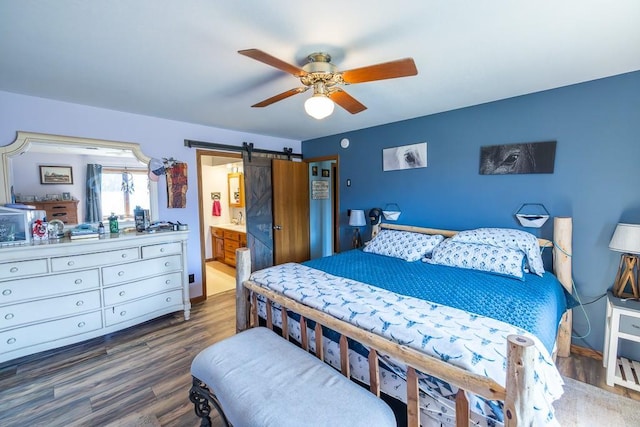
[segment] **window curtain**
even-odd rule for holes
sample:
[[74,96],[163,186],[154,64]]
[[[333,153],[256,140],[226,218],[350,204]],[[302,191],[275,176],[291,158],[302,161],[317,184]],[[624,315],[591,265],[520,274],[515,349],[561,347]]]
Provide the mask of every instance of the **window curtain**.
[[102,181],[102,165],[96,164],[87,164],[86,187],[85,223],[94,223],[102,221],[101,185]]

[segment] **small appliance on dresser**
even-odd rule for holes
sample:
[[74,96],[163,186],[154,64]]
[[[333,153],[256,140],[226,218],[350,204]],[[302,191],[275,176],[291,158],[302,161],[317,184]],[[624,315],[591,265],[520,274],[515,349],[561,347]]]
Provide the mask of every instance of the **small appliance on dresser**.
[[[46,216],[46,212],[42,210],[31,209],[25,205],[20,205],[22,208],[6,207],[8,206],[0,207],[0,247],[28,244],[32,242],[32,226],[35,220],[44,220]],[[20,206],[18,205],[9,205],[12,206]]]

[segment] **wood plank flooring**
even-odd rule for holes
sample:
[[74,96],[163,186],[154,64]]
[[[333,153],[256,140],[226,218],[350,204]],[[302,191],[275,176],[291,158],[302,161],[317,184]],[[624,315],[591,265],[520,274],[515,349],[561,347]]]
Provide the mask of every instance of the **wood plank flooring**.
[[[14,426],[198,426],[199,421],[188,398],[188,391],[191,385],[190,364],[197,353],[209,345],[233,334],[235,326],[235,294],[231,291],[214,296],[192,308],[192,319],[185,322],[180,314],[169,315],[123,331],[75,345],[29,356],[0,365],[0,426]],[[564,375],[640,401],[640,394],[619,386],[607,387],[604,383],[604,370],[600,361],[583,356],[574,356],[558,360],[559,370]]]
[[161,426],[198,426],[199,421],[188,398],[188,391],[191,385],[190,366],[195,355],[206,347],[233,334],[235,330],[235,299],[233,290],[213,297],[204,302],[193,306],[190,321],[185,321],[180,313],[166,316],[126,330],[78,344],[22,358],[0,365],[0,425],[4,427],[13,426],[128,426],[138,425]]

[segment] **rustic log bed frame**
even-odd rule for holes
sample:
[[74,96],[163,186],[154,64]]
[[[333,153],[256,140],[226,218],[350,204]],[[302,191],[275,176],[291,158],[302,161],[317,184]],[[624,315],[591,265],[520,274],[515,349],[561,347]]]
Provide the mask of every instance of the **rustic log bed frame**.
[[[535,355],[533,341],[525,337],[514,335],[508,336],[506,386],[502,386],[489,378],[475,374],[357,327],[320,311],[313,309],[276,292],[262,287],[249,279],[251,272],[250,251],[246,248],[239,248],[236,253],[237,260],[236,273],[236,328],[239,332],[258,324],[257,303],[257,294],[263,295],[269,305],[274,303],[286,308],[282,313],[282,338],[289,340],[287,310],[300,315],[301,347],[309,352],[309,344],[307,336],[307,319],[316,322],[315,345],[317,358],[324,360],[324,355],[321,329],[323,325],[341,334],[339,345],[342,374],[350,378],[348,355],[348,339],[354,340],[370,348],[369,361],[370,391],[380,397],[380,386],[378,353],[384,353],[407,365],[407,425],[416,427],[420,425],[419,390],[416,370],[434,376],[459,388],[456,398],[456,426],[468,426],[470,414],[469,405],[464,390],[491,400],[504,401],[505,427],[533,425],[532,408],[528,404],[534,381],[533,363]],[[553,267],[555,275],[568,292],[572,292],[571,265],[572,218],[556,217],[554,221],[554,233],[553,242],[539,238],[540,247],[553,247]],[[559,329],[555,356],[567,357],[570,353],[571,327],[571,310],[565,313]],[[387,224],[381,224],[382,228],[411,231],[427,234],[441,234],[447,237],[454,235],[456,231]],[[267,310],[266,327],[273,329],[272,310]]]

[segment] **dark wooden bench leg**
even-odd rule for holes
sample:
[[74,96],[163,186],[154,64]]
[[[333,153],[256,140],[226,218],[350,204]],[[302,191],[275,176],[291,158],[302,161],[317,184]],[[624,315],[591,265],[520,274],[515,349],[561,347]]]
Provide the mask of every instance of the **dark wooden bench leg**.
[[194,405],[195,413],[201,420],[200,427],[212,427],[210,416],[211,410],[211,403],[219,414],[223,422],[223,426],[228,427],[229,425],[228,421],[225,416],[216,397],[201,380],[192,376],[192,386],[189,393],[189,399]]

